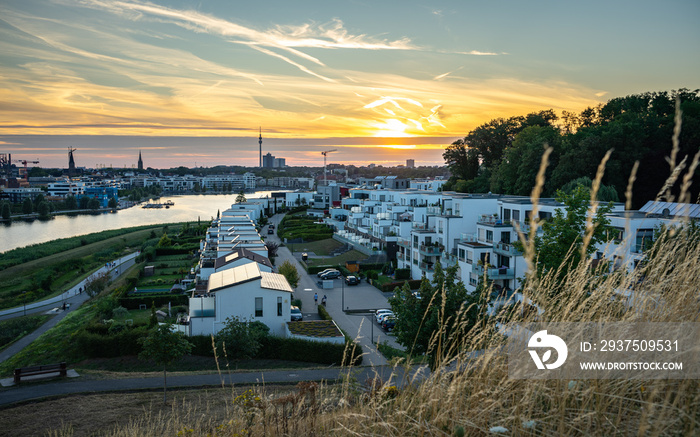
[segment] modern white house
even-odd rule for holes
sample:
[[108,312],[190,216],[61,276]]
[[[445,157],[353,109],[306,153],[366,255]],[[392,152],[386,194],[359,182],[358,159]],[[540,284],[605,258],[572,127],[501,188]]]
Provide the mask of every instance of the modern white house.
[[234,316],[247,321],[259,321],[270,327],[270,334],[282,337],[287,335],[286,323],[291,320],[291,298],[293,290],[283,275],[264,271],[257,262],[251,262],[237,267],[213,273],[209,277],[207,293],[189,298],[189,335],[210,335],[218,333],[225,325],[227,318]]
[[248,250],[244,248],[238,248],[226,255],[200,263],[199,270],[197,277],[198,281],[208,281],[210,275],[216,272],[234,268],[252,262],[258,262],[261,271],[272,272],[272,264],[268,258],[257,253]]

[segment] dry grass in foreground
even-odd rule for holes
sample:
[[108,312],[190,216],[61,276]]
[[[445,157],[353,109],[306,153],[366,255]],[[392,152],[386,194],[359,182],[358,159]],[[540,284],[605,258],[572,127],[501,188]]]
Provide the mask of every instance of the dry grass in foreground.
[[[210,435],[215,436],[351,436],[482,435],[502,431],[502,435],[547,436],[578,435],[700,435],[700,386],[697,380],[516,380],[508,378],[507,358],[496,350],[503,338],[494,334],[494,320],[484,320],[483,326],[460,339],[449,339],[443,350],[462,351],[485,349],[486,353],[471,361],[465,372],[451,372],[441,367],[429,377],[419,381],[377,381],[374,385],[350,380],[338,385],[328,386],[305,383],[284,393],[260,386],[245,392],[232,394],[229,389],[202,392],[201,396],[175,402],[165,410],[155,401],[130,402],[136,405],[130,410],[103,405],[92,410],[94,403],[78,404],[80,398],[69,398],[58,416],[52,419],[55,436],[82,436],[76,421],[72,428],[60,425],[60,417],[94,421],[91,417],[110,416],[95,434],[110,436]],[[698,285],[700,281],[700,248],[696,232],[680,230],[671,238],[661,238],[652,255],[652,261],[632,275],[624,271],[602,274],[584,263],[567,275],[565,284],[556,284],[548,278],[531,278],[526,289],[528,296],[544,310],[537,321],[590,321],[698,322]],[[635,288],[636,298],[632,309],[624,311],[615,303],[618,290]],[[518,324],[527,321],[514,313],[510,323]],[[117,395],[104,395],[115,399],[115,405],[124,405]]]

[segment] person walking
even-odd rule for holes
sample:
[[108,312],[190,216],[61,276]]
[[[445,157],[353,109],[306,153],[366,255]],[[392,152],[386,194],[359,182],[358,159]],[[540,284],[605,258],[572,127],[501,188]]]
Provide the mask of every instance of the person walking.
[[314,295],[314,300],[316,306],[318,303],[318,295],[316,292]]
[[325,294],[322,299],[322,304],[325,308],[326,306],[327,298]]

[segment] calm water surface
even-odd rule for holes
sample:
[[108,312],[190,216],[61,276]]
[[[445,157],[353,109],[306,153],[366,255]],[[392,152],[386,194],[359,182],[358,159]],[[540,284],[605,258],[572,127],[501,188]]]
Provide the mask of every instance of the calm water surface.
[[[102,231],[143,225],[195,221],[200,217],[202,221],[209,220],[216,216],[218,210],[227,210],[235,201],[237,194],[227,195],[196,195],[161,197],[159,202],[171,200],[176,204],[168,209],[144,209],[139,206],[121,210],[114,214],[108,213],[93,215],[80,215],[72,217],[64,215],[57,216],[53,219],[45,222],[37,220],[31,222],[15,221],[9,225],[0,225],[0,252],[56,239],[82,235]],[[246,197],[250,199],[270,196],[271,191],[261,191],[254,193],[247,193]]]

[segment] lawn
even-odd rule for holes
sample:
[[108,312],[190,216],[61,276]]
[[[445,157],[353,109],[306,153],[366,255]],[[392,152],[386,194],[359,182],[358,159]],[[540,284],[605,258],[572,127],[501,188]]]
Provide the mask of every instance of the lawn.
[[297,252],[312,252],[320,256],[327,256],[335,249],[343,245],[342,243],[329,237],[329,239],[327,239],[311,242],[291,244],[287,245],[290,249],[293,248]]
[[360,261],[364,260],[368,258],[368,256],[356,250],[352,250],[341,255],[331,258],[309,259],[305,262],[308,266],[323,265],[342,265],[344,266],[347,261]]

